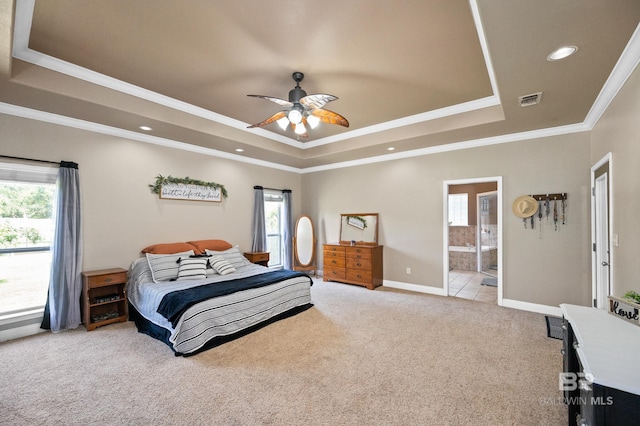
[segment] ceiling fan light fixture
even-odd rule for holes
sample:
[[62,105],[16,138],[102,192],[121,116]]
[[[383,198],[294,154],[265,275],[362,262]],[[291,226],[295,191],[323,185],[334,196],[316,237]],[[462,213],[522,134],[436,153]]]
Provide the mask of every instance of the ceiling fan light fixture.
[[313,115],[309,115],[307,118],[307,122],[311,128],[311,129],[315,129],[318,125],[320,123],[320,119],[317,117]]
[[302,114],[298,109],[294,108],[290,110],[288,114],[288,118],[290,122],[297,125],[297,124],[301,123],[302,119]]
[[289,124],[289,120],[286,116],[282,118],[276,121],[276,122],[283,131],[286,130]]
[[302,135],[306,133],[306,129],[303,123],[299,122],[301,123],[296,124],[294,123],[295,125],[294,132],[299,135]]
[[300,82],[304,79],[304,74],[300,72],[295,72],[291,75],[296,83],[295,88],[289,92],[289,100],[282,99],[270,96],[250,94],[246,96],[264,99],[270,101],[288,109],[282,110],[276,113],[259,123],[247,127],[252,128],[267,126],[275,121],[284,132],[290,123],[293,132],[300,136],[307,137],[307,124],[310,129],[315,129],[321,122],[338,125],[349,128],[349,124],[348,120],[339,114],[329,110],[323,109],[325,104],[338,99],[336,96],[321,93],[308,95],[300,86]]

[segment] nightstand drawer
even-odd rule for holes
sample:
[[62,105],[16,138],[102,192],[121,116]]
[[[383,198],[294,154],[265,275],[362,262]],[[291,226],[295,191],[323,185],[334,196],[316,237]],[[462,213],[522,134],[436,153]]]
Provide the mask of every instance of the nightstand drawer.
[[114,271],[108,270],[104,270],[104,272],[98,271],[88,274],[97,274],[93,276],[86,274],[89,288],[93,288],[121,283],[126,283],[127,279],[127,272],[123,270]]
[[253,262],[266,261],[268,261],[270,257],[268,252],[264,253],[254,253],[252,254],[252,258]]

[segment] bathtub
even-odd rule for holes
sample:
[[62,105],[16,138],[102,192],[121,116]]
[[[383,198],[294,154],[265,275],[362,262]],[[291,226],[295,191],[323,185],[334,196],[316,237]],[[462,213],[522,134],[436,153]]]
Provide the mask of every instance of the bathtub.
[[[476,246],[449,246],[449,267],[453,269],[462,270],[477,271],[478,259],[478,255]],[[482,246],[481,249],[480,261],[483,269],[489,269],[491,264],[496,264],[497,260],[497,247],[487,246]]]

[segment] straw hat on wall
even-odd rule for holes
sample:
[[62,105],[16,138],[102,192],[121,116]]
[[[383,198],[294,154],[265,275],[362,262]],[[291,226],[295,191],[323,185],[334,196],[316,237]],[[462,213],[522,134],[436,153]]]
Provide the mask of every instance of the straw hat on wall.
[[517,198],[516,199],[513,204],[512,209],[515,215],[521,218],[527,218],[533,216],[537,212],[538,208],[538,202],[531,196],[524,195]]

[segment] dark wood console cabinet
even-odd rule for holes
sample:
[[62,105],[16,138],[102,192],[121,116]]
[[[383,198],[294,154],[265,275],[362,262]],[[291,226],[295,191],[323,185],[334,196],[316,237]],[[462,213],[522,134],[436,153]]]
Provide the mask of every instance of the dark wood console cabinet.
[[564,400],[568,407],[568,425],[609,425],[640,425],[640,364],[638,356],[640,352],[640,327],[629,323],[600,309],[564,304],[560,306],[564,317],[563,330],[563,376],[559,382],[564,392]]

